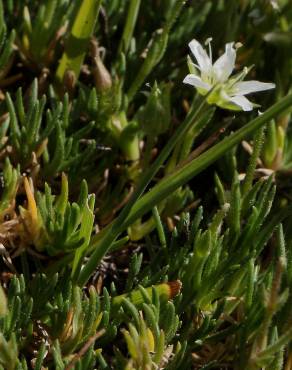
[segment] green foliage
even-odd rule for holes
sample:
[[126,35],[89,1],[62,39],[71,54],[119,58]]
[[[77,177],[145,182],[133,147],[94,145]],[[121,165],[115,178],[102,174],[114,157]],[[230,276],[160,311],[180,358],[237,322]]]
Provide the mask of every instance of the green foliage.
[[19,169],[14,169],[11,164],[7,157],[4,164],[3,173],[4,189],[1,198],[0,213],[0,217],[3,222],[5,216],[14,210],[15,204],[15,197],[17,192],[20,176]]
[[10,63],[13,52],[13,45],[15,38],[15,30],[11,30],[10,34],[8,36],[7,33],[7,27],[5,23],[3,8],[3,4],[1,0],[0,5],[0,79],[3,79],[8,72],[10,67]]
[[76,264],[80,258],[80,254],[88,244],[93,224],[94,195],[88,196],[88,192],[86,182],[82,183],[78,202],[68,203],[68,183],[64,174],[62,180],[61,194],[57,197],[52,196],[50,189],[46,183],[45,188],[45,194],[38,193],[36,202],[38,210],[39,222],[42,226],[43,239],[41,243],[37,248],[41,250],[45,249],[51,255],[76,250],[76,261],[73,269],[76,270]]
[[[289,1],[238,0],[163,0],[159,1],[121,0],[43,0],[0,0],[0,360],[0,370],[54,369],[63,370],[123,369],[127,370],[248,369],[290,369],[292,356],[291,304],[292,300],[291,164],[292,160],[291,123],[291,41],[292,13]],[[226,42],[239,42],[234,75],[252,65],[251,79],[276,82],[276,89],[255,99],[261,106],[259,113],[232,112],[208,105],[210,94],[224,91],[220,84],[203,97],[182,83],[189,69],[194,70],[186,45],[194,38],[202,43],[212,36],[213,60],[222,55]]]
[[38,85],[35,79],[31,88],[27,109],[25,109],[21,88],[17,90],[15,103],[14,104],[9,93],[6,94],[6,100],[9,113],[9,138],[5,145],[12,145],[12,156],[14,161],[21,164],[23,169],[37,165],[39,161],[43,162],[43,177],[48,178],[57,174],[61,171],[77,168],[82,168],[85,163],[94,157],[95,141],[92,139],[84,150],[80,139],[85,137],[92,129],[95,123],[91,122],[70,134],[73,123],[71,119],[69,103],[67,94],[65,95],[63,101],[53,105],[53,109],[47,109],[46,113],[44,113],[47,98],[44,94],[41,99],[38,99]]
[[60,38],[65,32],[68,26],[72,13],[77,6],[67,0],[54,1],[46,1],[34,8],[31,4],[21,4],[18,11],[23,14],[21,27],[22,31],[21,35],[19,35],[18,43],[22,56],[27,64],[35,68],[43,68],[44,66],[48,66],[54,61],[55,55],[55,48]]

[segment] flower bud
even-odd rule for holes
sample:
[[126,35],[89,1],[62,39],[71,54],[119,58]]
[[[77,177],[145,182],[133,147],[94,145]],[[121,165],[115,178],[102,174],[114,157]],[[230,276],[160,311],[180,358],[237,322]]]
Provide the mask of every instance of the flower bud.
[[92,38],[91,43],[91,53],[93,62],[93,66],[92,71],[94,78],[96,88],[98,92],[102,92],[111,88],[112,86],[112,80],[110,74],[104,65],[101,59],[100,54],[100,48],[99,48],[96,40]]
[[170,121],[170,85],[164,85],[160,90],[156,82],[149,95],[145,106],[141,109],[139,111],[137,115],[137,119],[141,128],[146,134],[151,135],[158,135],[165,132],[168,128]]

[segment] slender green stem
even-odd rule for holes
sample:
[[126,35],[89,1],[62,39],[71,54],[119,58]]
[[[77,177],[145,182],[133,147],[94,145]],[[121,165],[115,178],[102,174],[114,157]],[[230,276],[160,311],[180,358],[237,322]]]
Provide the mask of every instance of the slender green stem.
[[131,0],[129,8],[126,22],[122,37],[119,46],[118,51],[119,55],[122,51],[125,53],[128,51],[137,19],[141,2],[141,0]]
[[292,93],[275,104],[262,115],[257,117],[248,124],[226,138],[196,158],[192,161],[165,178],[164,178],[149,192],[136,202],[127,218],[124,222],[123,227],[126,228],[137,219],[143,216],[146,212],[150,211],[153,207],[170,194],[188,181],[218,159],[225,153],[237,144],[244,138],[268,122],[273,118],[291,106],[292,102]]
[[121,227],[123,224],[133,206],[145,190],[147,186],[159,170],[177,143],[193,125],[197,123],[199,118],[207,104],[206,102],[207,96],[197,104],[193,106],[185,120],[178,128],[175,133],[162,150],[156,160],[145,173],[140,182],[135,192],[114,222],[109,226],[107,231],[102,239],[98,236],[100,243],[81,272],[79,279],[79,284],[84,285],[100,261],[109,249],[112,243],[120,233]]
[[[64,266],[71,264],[74,258],[74,254],[72,253],[68,253],[70,254],[67,254],[63,257],[61,259],[57,260],[46,269],[45,270],[46,272],[50,274],[54,274],[61,270]],[[113,252],[120,249],[129,241],[129,238],[130,237],[126,236],[122,238],[117,240],[111,245],[110,252]],[[107,227],[105,227],[105,228],[101,230],[99,234],[104,235],[105,231],[107,231]],[[94,251],[94,248],[91,247],[88,251],[88,255],[89,253]]]
[[206,97],[194,106],[193,106],[185,120],[178,128],[174,134],[165,146],[160,153],[158,157],[155,161],[149,168],[142,177],[133,195],[128,202],[121,212],[117,219],[116,224],[118,228],[128,215],[133,206],[145,190],[148,185],[153,178],[157,173],[175,146],[183,137],[193,125],[197,125],[200,121],[199,118],[204,111],[207,106]]
[[138,199],[167,157],[177,142],[185,132],[187,132],[193,123],[198,117],[205,105],[205,99],[201,104],[199,109],[195,110],[191,110],[184,124],[178,128],[175,134],[161,152],[158,158],[146,173],[136,191],[128,203],[114,222],[109,227],[103,238],[96,243],[94,239],[92,240],[91,247],[96,244],[96,248],[81,272],[79,278],[79,284],[84,285],[100,261],[107,252],[118,235],[138,219],[158,204],[170,194],[204,169],[241,141],[245,137],[252,133],[278,115],[290,107],[292,103],[292,94],[287,96],[267,110],[265,113],[251,121],[251,122],[217,144],[186,165],[160,181],[155,187],[140,199]]

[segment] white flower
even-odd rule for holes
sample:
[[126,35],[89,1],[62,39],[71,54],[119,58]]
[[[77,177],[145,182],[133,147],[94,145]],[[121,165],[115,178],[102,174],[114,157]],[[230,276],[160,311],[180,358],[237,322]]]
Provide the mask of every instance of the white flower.
[[206,41],[209,45],[209,55],[197,40],[193,39],[189,44],[192,53],[196,59],[197,64],[192,63],[190,59],[188,59],[189,68],[191,73],[186,76],[183,82],[194,86],[201,95],[206,95],[211,89],[215,87],[214,91],[208,96],[207,100],[209,104],[215,104],[223,108],[234,110],[250,111],[256,106],[245,97],[245,95],[256,92],[275,88],[275,83],[266,83],[252,80],[250,81],[242,81],[249,71],[246,66],[242,72],[234,76],[230,77],[235,66],[236,53],[236,49],[233,47],[234,43],[227,43],[225,47],[225,53],[216,60],[214,65],[212,61],[211,38]]

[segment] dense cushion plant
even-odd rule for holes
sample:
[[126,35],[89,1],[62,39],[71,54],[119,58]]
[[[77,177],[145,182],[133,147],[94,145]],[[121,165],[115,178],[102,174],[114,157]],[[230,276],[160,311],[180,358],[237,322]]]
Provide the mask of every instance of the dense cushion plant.
[[261,369],[292,369],[292,236],[290,224],[292,220],[291,189],[292,150],[290,116],[292,104],[291,45],[292,12],[289,0],[109,0],[0,0],[0,324],[0,370],[46,369],[116,370]]

